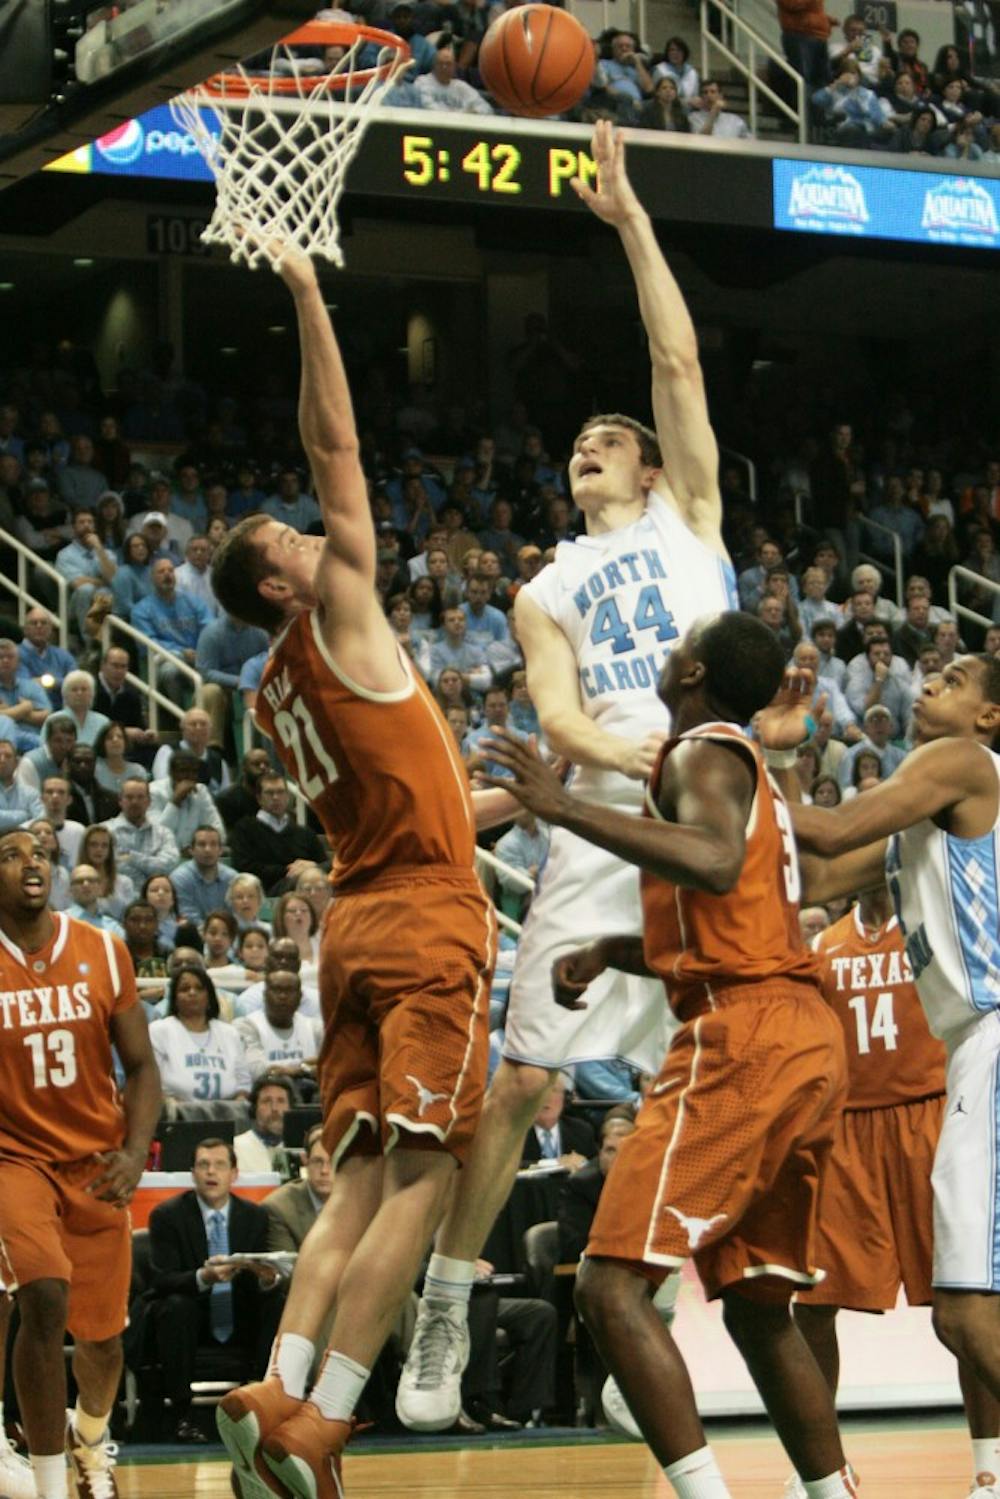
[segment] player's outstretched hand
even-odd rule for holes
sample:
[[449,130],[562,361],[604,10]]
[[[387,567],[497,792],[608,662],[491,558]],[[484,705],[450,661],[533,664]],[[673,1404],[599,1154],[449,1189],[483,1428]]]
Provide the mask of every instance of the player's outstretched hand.
[[596,122],[592,139],[592,152],[598,168],[598,182],[596,190],[577,177],[571,178],[571,185],[581,200],[604,222],[617,226],[623,225],[629,215],[642,208],[627,176],[624,157],[624,134],[606,120]]
[[556,960],[552,969],[553,994],[557,1004],[566,1009],[576,1011],[586,1010],[587,1004],[580,998],[591,982],[604,972],[607,966],[603,943],[599,940],[576,949]]
[[786,672],[780,688],[771,703],[755,717],[754,728],[764,749],[781,750],[794,749],[811,736],[826,705],[827,695],[823,694],[813,703],[815,680],[813,672],[805,668],[790,667]]
[[500,777],[480,773],[479,779],[483,784],[509,792],[524,806],[546,822],[558,824],[572,801],[558,773],[543,761],[534,742],[525,742],[507,730],[498,727],[491,732],[496,736],[481,741],[481,749],[485,756],[511,772],[512,776]]
[[270,234],[253,226],[238,224],[234,228],[238,236],[262,251],[271,264],[273,270],[279,273],[294,296],[318,284],[316,270],[311,258],[276,235]]
[[99,1164],[101,1169],[86,1189],[88,1193],[119,1208],[125,1208],[131,1200],[144,1168],[146,1156],[124,1149],[94,1153],[94,1158]]

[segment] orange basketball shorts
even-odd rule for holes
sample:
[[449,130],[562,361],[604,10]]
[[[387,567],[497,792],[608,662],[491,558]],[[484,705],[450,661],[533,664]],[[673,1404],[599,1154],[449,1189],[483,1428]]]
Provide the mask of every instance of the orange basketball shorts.
[[781,1284],[806,1286],[816,1279],[814,1241],[820,1186],[846,1090],[846,1064],[840,1024],[811,985],[772,983],[722,998],[717,1009],[683,1025],[675,1034],[660,1073],[637,1117],[637,1129],[623,1141],[603,1190],[586,1255],[632,1261],[664,1275],[692,1256],[709,1297],[736,1283],[772,1296]]
[[929,1305],[932,1299],[933,1218],[932,1167],[945,1110],[944,1093],[928,1099],[881,1108],[846,1110],[840,1119],[820,1198],[816,1258],[826,1275],[804,1303],[880,1313],[895,1307],[901,1285],[910,1305]]
[[319,1075],[324,1113],[324,1141],[336,1164],[347,1152],[387,1152],[398,1143],[414,1148],[444,1149],[461,1161],[467,1154],[481,1111],[487,1073],[489,993],[496,948],[494,911],[472,871],[431,868],[395,872],[354,892],[336,896],[324,927],[320,957],[320,990],[325,1032],[320,1054]]
[[7,1157],[0,1160],[0,1280],[8,1291],[42,1279],[64,1280],[69,1283],[68,1329],[77,1340],[102,1341],[121,1333],[126,1324],[132,1261],[130,1214],[87,1193],[85,1189],[98,1172],[98,1164],[90,1160],[68,1163],[44,1163]]

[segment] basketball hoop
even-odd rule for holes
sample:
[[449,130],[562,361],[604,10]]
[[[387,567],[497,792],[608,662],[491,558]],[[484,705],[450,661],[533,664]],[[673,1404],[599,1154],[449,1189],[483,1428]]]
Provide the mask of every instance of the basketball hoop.
[[[192,135],[216,182],[216,205],[202,241],[227,246],[232,262],[244,261],[250,268],[275,261],[260,241],[276,241],[343,266],[337,211],[347,173],[384,87],[394,81],[409,67],[410,48],[402,38],[380,29],[340,20],[312,22],[286,37],[272,50],[269,67],[258,72],[240,66],[213,76],[170,102],[171,113],[178,126]],[[343,56],[318,63],[319,71],[311,71],[296,48],[345,48]],[[368,43],[378,48],[373,66],[357,66]]]

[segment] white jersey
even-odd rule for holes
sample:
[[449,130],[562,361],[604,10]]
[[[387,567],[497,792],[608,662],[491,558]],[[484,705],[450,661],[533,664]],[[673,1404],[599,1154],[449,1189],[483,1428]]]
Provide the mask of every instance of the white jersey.
[[260,1010],[237,1020],[235,1026],[244,1046],[251,1075],[255,1078],[266,1070],[270,1064],[306,1061],[317,1057],[321,1038],[321,1028],[319,1020],[311,1020],[299,1013],[294,1014],[291,1027],[281,1032],[269,1024],[264,1011]]
[[249,1093],[251,1079],[243,1044],[233,1025],[218,1019],[212,1019],[205,1033],[192,1033],[173,1015],[151,1022],[149,1029],[150,1042],[159,1068],[163,1094],[185,1101],[208,1101],[232,1099],[238,1092]]
[[[886,871],[918,992],[932,1033],[952,1044],[970,1024],[989,1013],[1000,1011],[1000,806],[992,829],[976,840],[953,837],[927,819],[890,838],[886,861]],[[1000,756],[982,746],[997,772],[1000,793]]]
[[[654,491],[642,516],[629,525],[610,532],[557,544],[555,560],[525,587],[527,595],[559,626],[573,647],[578,663],[581,699],[585,712],[604,730],[636,743],[656,730],[670,731],[669,714],[655,691],[668,652],[698,617],[739,607],[733,565],[694,535],[674,507]],[[573,787],[580,795],[641,805],[642,785],[616,773],[582,766],[574,775]]]

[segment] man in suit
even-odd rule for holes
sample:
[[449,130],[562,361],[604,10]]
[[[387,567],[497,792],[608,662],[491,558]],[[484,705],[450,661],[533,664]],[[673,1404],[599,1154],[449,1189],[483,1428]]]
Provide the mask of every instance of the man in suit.
[[522,1150],[522,1164],[527,1165],[546,1159],[557,1160],[572,1171],[582,1167],[597,1152],[597,1142],[592,1127],[585,1121],[563,1116],[566,1096],[566,1083],[560,1075],[551,1086],[526,1136]]
[[564,1264],[577,1262],[584,1252],[605,1180],[618,1151],[622,1139],[635,1129],[634,1121],[620,1115],[606,1118],[602,1128],[600,1149],[596,1157],[574,1172],[563,1183],[559,1194],[556,1213],[559,1232],[559,1261]]
[[71,795],[68,811],[70,817],[80,821],[86,826],[107,821],[116,816],[120,809],[118,796],[101,786],[96,779],[96,754],[93,746],[77,742],[69,754],[69,770]]
[[264,1204],[268,1220],[267,1249],[298,1252],[305,1237],[329,1196],[332,1188],[332,1175],[329,1155],[322,1143],[322,1125],[316,1124],[308,1131],[304,1140],[304,1174],[300,1179],[290,1181],[268,1196]]
[[93,710],[122,725],[125,730],[129,755],[145,762],[150,759],[158,741],[157,736],[146,724],[142,698],[138,690],[125,680],[131,663],[128,652],[123,646],[111,646],[104,655],[96,680]]
[[280,1317],[282,1301],[275,1269],[266,1263],[240,1268],[224,1262],[224,1257],[238,1252],[257,1253],[267,1250],[269,1217],[264,1208],[232,1195],[237,1176],[235,1151],[229,1142],[208,1138],[197,1145],[192,1170],[194,1188],[155,1207],[149,1221],[152,1283],[158,1298],[154,1310],[157,1351],[176,1422],[175,1439],[182,1442],[203,1442],[207,1440],[190,1418],[191,1386],[198,1350],[229,1347],[243,1362],[242,1378],[262,1378]]

